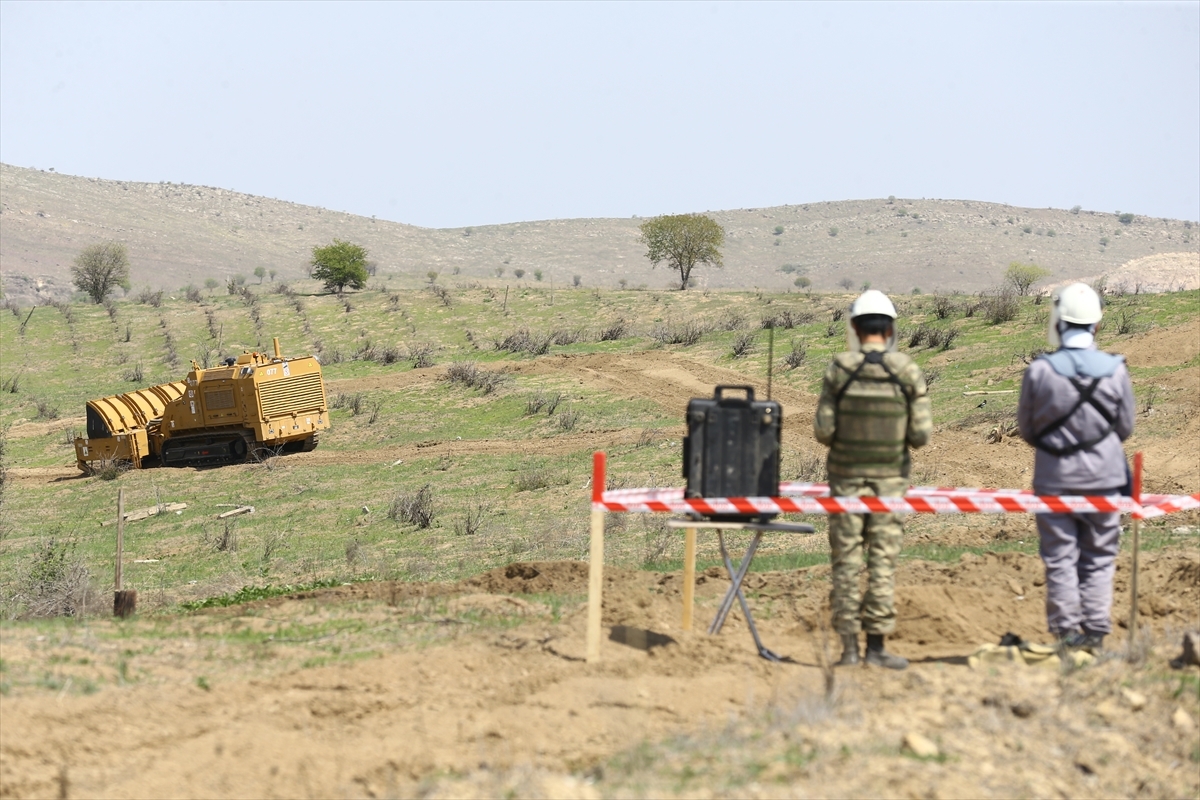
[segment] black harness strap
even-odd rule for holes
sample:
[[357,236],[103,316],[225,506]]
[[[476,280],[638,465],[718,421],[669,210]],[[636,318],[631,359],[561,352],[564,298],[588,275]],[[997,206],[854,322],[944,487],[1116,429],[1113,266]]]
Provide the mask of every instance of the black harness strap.
[[888,367],[883,359],[883,351],[870,351],[865,354],[862,362],[851,373],[839,363],[839,368],[850,373],[848,379],[838,391],[835,396],[835,409],[840,409],[840,403],[850,384],[854,382],[865,365],[868,363],[880,365],[888,377],[888,381],[897,385],[906,399],[906,404],[910,403],[908,395],[903,384],[898,378]]
[[[1048,425],[1035,435],[1035,447],[1057,457],[1069,456],[1084,450],[1089,450],[1113,433],[1116,425],[1116,416],[1102,405],[1093,395],[1102,379],[1094,378],[1090,384],[1085,384],[1073,377],[1068,379],[1080,394],[1079,399],[1066,414]],[[1107,428],[1098,436],[1090,440],[1078,442],[1065,448],[1057,448],[1046,443],[1045,438],[1062,427],[1082,408],[1085,403],[1092,406],[1107,423]]]

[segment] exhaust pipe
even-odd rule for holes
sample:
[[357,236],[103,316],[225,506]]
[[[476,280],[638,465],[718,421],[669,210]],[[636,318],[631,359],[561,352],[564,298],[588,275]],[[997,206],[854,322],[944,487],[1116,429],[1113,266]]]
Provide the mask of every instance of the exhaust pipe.
[[274,355],[275,359],[281,359],[282,357],[278,338],[274,336],[273,341],[274,351]]

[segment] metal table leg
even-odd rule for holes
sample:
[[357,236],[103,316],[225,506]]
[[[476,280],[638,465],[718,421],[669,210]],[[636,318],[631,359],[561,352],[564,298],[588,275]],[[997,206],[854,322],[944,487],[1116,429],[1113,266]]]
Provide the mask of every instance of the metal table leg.
[[761,539],[761,531],[757,531],[736,573],[724,542],[722,533],[718,530],[718,536],[720,551],[732,584],[723,601],[717,615],[709,629],[710,635],[720,631],[731,608],[734,597],[738,600],[760,656],[766,660],[778,663],[796,663],[789,657],[781,656],[770,650],[763,644],[741,586]]

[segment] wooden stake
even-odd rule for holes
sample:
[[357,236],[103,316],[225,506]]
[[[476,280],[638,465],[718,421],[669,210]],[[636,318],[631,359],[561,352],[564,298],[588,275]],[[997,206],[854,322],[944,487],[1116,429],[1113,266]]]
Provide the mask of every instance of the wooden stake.
[[[1130,617],[1128,625],[1129,633],[1129,650],[1132,657],[1138,626],[1138,584],[1140,537],[1140,516],[1134,515],[1132,522],[1133,539],[1132,546],[1131,597]],[[1133,483],[1133,499],[1140,504],[1141,497],[1142,469],[1143,456],[1140,451],[1134,454]]]
[[683,598],[682,629],[686,632],[692,631],[696,570],[696,542],[697,532],[696,528],[687,528],[685,532],[685,546],[683,572]]
[[122,590],[123,578],[122,574],[123,558],[123,535],[125,518],[124,507],[124,488],[119,488],[118,493],[116,558],[115,565],[113,615],[123,618],[130,616],[136,610],[136,590]]
[[[605,511],[594,507],[591,513],[589,566],[589,580],[586,655],[587,663],[597,663],[600,659],[600,647],[601,637]],[[605,453],[596,451],[593,458],[593,504],[602,501],[606,477]]]
[[503,313],[506,314],[507,312],[507,301],[509,292],[509,288],[506,284],[505,296],[503,306]]
[[118,593],[122,591],[123,536],[125,516],[124,511],[124,489],[120,487],[118,491],[117,508],[117,529],[115,575],[115,582],[114,591]]

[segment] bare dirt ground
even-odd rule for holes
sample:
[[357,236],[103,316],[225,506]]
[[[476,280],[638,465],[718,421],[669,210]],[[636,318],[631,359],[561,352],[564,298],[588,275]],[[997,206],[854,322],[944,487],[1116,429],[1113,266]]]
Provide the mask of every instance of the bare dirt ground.
[[[580,597],[586,590],[587,565],[573,562],[510,565],[455,585],[363,584],[157,621],[125,622],[120,640],[96,640],[114,622],[92,621],[60,638],[4,635],[6,662],[53,655],[60,675],[80,680],[104,670],[106,648],[122,652],[127,684],[86,697],[64,690],[4,696],[1,786],[4,797],[353,797],[498,795],[581,797],[677,791],[651,771],[623,772],[618,756],[639,742],[691,736],[657,752],[664,761],[737,754],[748,741],[744,725],[767,733],[755,746],[764,763],[751,782],[725,786],[719,770],[684,794],[780,796],[1196,796],[1195,733],[1178,714],[1197,715],[1196,692],[1166,670],[1167,646],[1149,652],[1150,669],[1135,674],[1118,658],[1075,674],[1012,665],[973,670],[963,663],[976,646],[1012,631],[1034,638],[1042,626],[1041,566],[1033,556],[1001,553],[950,564],[907,563],[898,577],[899,625],[893,648],[915,661],[905,675],[857,668],[837,672],[832,694],[826,695],[822,669],[828,567],[752,575],[748,583],[766,642],[799,663],[773,666],[758,658],[737,614],[718,637],[680,631],[680,574],[608,570],[603,621],[610,635],[600,665],[583,662],[583,604],[569,603],[556,620],[543,599],[548,594]],[[1197,622],[1200,558],[1194,547],[1155,553],[1141,572],[1144,619],[1161,642]],[[377,645],[368,658],[321,666],[295,666],[314,642],[288,637],[287,624],[352,618],[373,631]],[[699,578],[698,619],[708,618],[728,583],[714,568]],[[938,744],[937,757],[903,756],[902,741],[915,733]],[[1127,560],[1118,571],[1116,616],[1128,613]],[[244,653],[238,636],[271,631],[279,633]]]

